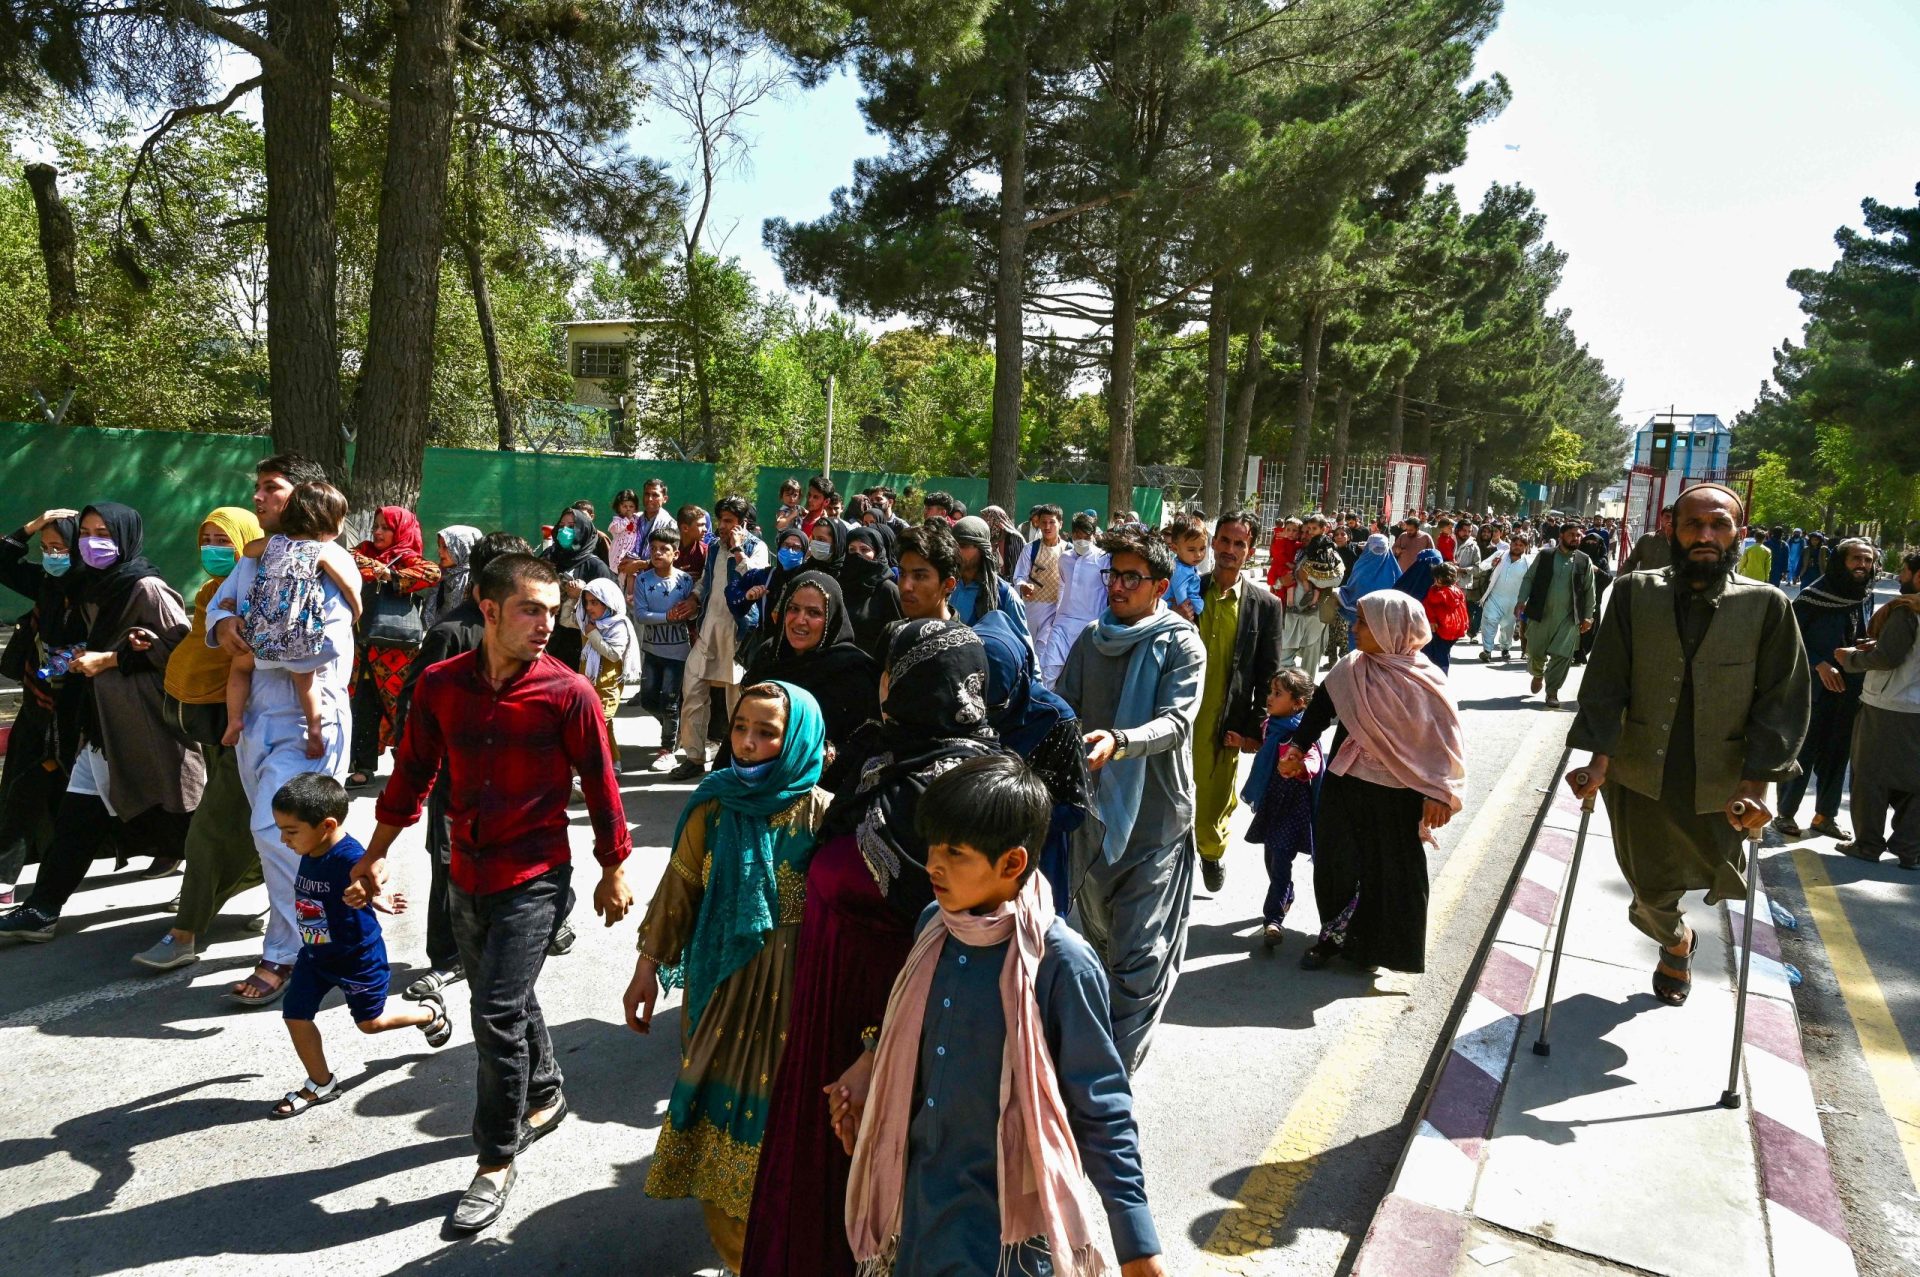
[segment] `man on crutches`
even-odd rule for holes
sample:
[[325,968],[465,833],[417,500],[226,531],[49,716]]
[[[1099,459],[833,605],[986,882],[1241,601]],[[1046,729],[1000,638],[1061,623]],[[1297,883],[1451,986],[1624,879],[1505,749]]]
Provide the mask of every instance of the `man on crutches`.
[[1809,718],[1810,674],[1787,597],[1774,587],[1734,575],[1745,516],[1740,496],[1716,483],[1688,487],[1673,507],[1671,567],[1625,574],[1613,586],[1586,669],[1568,745],[1593,753],[1566,778],[1577,796],[1603,795],[1620,868],[1632,891],[1629,920],[1660,946],[1651,990],[1662,1002],[1679,1007],[1687,1001],[1697,937],[1679,909],[1685,892],[1705,889],[1709,904],[1747,894],[1742,842],[1769,822],[1768,785],[1793,777]]

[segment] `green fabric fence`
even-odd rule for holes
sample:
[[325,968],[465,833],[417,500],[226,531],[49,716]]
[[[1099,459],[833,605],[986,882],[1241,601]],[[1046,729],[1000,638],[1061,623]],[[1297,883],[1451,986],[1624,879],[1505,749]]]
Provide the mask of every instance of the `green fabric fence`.
[[[145,552],[170,582],[189,594],[203,578],[198,565],[197,530],[209,509],[228,504],[251,508],[253,464],[273,451],[269,438],[0,422],[0,522],[9,533],[50,507],[79,507],[96,500],[118,500],[140,511],[146,529]],[[574,499],[591,499],[602,524],[610,517],[613,494],[657,476],[668,482],[670,506],[691,502],[710,507],[714,498],[714,468],[708,464],[605,457],[431,448],[425,455],[422,495],[417,510],[429,541],[439,528],[458,523],[519,533],[537,544],[541,526],[552,522]],[[26,605],[16,594],[0,589],[9,619]]]
[[[832,477],[843,498],[875,486],[890,486],[897,494],[911,487],[921,493],[947,491],[975,513],[988,503],[988,480],[981,478],[929,477],[895,473],[835,470]],[[1107,521],[1107,485],[1048,483],[1022,481],[1017,484],[1015,508],[1007,512],[1019,523],[1024,523],[1026,513],[1034,504],[1051,503],[1061,505],[1069,520],[1075,512],[1090,509],[1099,510],[1103,525]],[[803,484],[818,471],[801,468],[760,467],[756,482],[756,512],[768,527],[779,507],[779,486],[790,477]],[[1159,525],[1165,497],[1159,488],[1134,487],[1133,507],[1150,527]]]

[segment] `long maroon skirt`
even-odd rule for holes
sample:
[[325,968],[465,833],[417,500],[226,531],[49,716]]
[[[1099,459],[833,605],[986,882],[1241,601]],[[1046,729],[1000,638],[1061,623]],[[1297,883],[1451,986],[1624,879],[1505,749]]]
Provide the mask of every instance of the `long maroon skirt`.
[[883,897],[852,835],[840,835],[825,844],[814,854],[807,876],[807,896],[797,946],[795,990],[785,1053],[773,1085],[769,1122],[762,1146],[745,1243],[743,1277],[852,1277],[855,1267],[846,1233],[844,1209],[851,1162],[831,1127],[825,1088],[838,1078],[861,1054],[861,1032],[881,1022],[891,989],[912,945],[914,918],[905,918]]

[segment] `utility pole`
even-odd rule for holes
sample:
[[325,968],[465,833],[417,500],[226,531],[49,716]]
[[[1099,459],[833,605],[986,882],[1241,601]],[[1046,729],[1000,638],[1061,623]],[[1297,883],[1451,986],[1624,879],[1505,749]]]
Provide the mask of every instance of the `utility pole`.
[[835,386],[835,376],[830,373],[826,388],[826,421],[824,454],[822,475],[831,482],[833,426]]

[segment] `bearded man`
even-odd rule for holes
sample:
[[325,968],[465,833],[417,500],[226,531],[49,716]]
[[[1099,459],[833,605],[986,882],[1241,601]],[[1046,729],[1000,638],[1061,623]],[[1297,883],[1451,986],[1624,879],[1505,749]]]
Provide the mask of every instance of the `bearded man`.
[[1869,590],[1877,571],[1877,554],[1869,541],[1853,537],[1840,543],[1824,576],[1804,589],[1791,604],[1814,675],[1809,730],[1798,759],[1801,774],[1779,786],[1780,811],[1773,828],[1789,838],[1803,835],[1795,817],[1811,781],[1815,785],[1815,812],[1808,833],[1845,842],[1851,836],[1836,823],[1851,751],[1851,742],[1865,675],[1844,673],[1833,661],[1835,650],[1854,647],[1866,634],[1870,607]]
[[[1852,813],[1858,838],[1837,847],[1846,855],[1872,862],[1891,850],[1904,870],[1920,869],[1920,553],[1906,554],[1898,576],[1900,593],[1873,615],[1865,640],[1832,654],[1842,670],[1865,675],[1852,746]],[[1891,841],[1886,836],[1886,817],[1890,806],[1895,815]]]
[[1622,576],[1599,626],[1568,745],[1593,751],[1589,762],[1566,778],[1579,798],[1603,792],[1621,870],[1632,891],[1629,920],[1661,947],[1652,984],[1655,997],[1676,1007],[1687,1000],[1697,933],[1685,923],[1679,904],[1685,892],[1706,889],[1708,903],[1745,894],[1741,840],[1768,823],[1767,786],[1793,778],[1809,717],[1809,669],[1787,597],[1769,585],[1737,577],[1742,498],[1724,486],[1703,483],[1688,489],[1673,506],[1673,566]]

